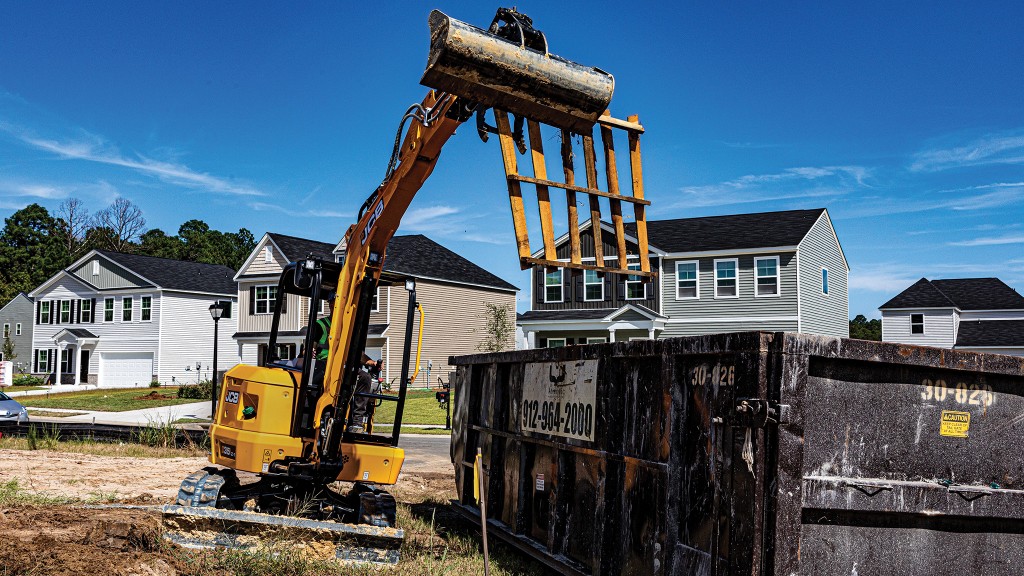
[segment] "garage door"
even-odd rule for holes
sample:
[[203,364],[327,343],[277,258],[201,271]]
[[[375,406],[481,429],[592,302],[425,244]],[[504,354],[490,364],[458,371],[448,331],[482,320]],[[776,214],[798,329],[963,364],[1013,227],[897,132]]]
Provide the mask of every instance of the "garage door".
[[153,374],[153,353],[101,353],[100,384],[105,386],[124,387],[146,386],[151,382]]

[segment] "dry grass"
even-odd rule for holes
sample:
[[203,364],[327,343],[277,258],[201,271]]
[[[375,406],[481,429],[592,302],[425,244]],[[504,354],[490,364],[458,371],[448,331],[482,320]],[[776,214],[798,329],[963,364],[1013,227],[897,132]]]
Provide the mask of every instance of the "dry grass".
[[[134,443],[111,443],[88,441],[81,441],[52,440],[45,442],[45,449],[61,452],[89,454],[93,455],[146,458],[202,457],[208,455],[208,449],[193,448],[189,449],[150,446]],[[0,438],[0,449],[6,449],[27,450],[31,449],[29,438],[5,437]]]

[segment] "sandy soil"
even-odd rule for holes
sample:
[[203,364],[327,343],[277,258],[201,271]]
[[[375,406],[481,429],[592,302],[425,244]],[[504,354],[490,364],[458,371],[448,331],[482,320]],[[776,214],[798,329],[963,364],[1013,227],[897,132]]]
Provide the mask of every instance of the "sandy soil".
[[[160,544],[160,518],[155,512],[136,509],[97,509],[78,506],[20,506],[0,509],[0,532],[6,541],[0,549],[0,573],[14,575],[76,575],[175,576],[194,572],[185,553],[178,549]],[[116,493],[121,500],[130,504],[164,504],[173,501],[179,483],[184,476],[207,465],[205,458],[142,459],[41,451],[0,450],[0,482],[17,478],[21,487],[32,492],[81,498]],[[410,503],[420,502],[427,498],[453,498],[455,493],[450,463],[431,461],[425,464],[407,463],[398,484],[390,489],[399,501]]]

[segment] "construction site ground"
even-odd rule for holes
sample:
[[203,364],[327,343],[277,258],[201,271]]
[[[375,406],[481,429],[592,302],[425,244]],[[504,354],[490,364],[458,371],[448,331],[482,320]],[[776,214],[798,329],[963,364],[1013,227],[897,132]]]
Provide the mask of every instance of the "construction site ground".
[[[391,490],[401,504],[398,521],[407,532],[401,564],[392,570],[310,563],[289,556],[250,558],[244,553],[197,553],[181,549],[161,541],[159,515],[140,509],[95,509],[87,506],[95,502],[147,505],[172,503],[182,477],[208,464],[204,457],[132,458],[43,450],[4,449],[0,451],[0,528],[5,540],[0,549],[0,575],[137,575],[142,576],[215,575],[294,575],[399,573],[403,574],[474,573],[482,573],[478,535],[446,505],[455,495],[451,461],[437,453],[409,459],[397,484]],[[492,574],[542,574],[539,568],[507,550],[492,554]]]

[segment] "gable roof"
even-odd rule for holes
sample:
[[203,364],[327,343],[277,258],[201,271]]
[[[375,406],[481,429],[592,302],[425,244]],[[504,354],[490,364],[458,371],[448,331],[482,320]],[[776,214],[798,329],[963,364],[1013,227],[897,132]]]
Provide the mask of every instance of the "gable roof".
[[959,326],[955,347],[961,347],[975,346],[980,347],[1019,347],[1024,346],[1024,320],[1018,319],[1014,320],[992,320],[962,321]]
[[997,278],[977,278],[934,280],[923,278],[878,308],[883,309],[906,308],[947,308],[954,307],[964,310],[989,310],[1024,309],[1024,298],[1013,289]]
[[125,268],[161,289],[229,295],[237,295],[237,285],[233,279],[235,271],[227,266],[194,262],[100,250],[94,252]]
[[[679,253],[797,246],[824,212],[824,208],[797,210],[662,220],[651,220],[647,222],[649,244],[670,253]],[[635,222],[625,224],[625,232],[635,238],[636,228]]]
[[24,298],[29,304],[32,304],[33,300],[28,294],[23,291],[21,291],[2,306],[0,306],[0,314],[10,305],[16,301],[20,298]]
[[280,250],[288,262],[294,262],[307,257],[311,254],[317,258],[325,260],[334,260],[333,256],[335,245],[327,243],[275,233],[268,232],[267,235],[270,239]]

